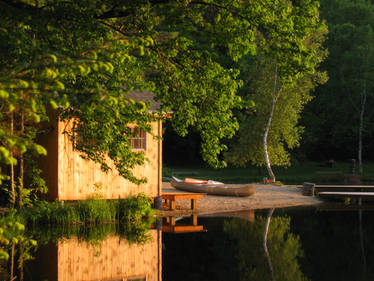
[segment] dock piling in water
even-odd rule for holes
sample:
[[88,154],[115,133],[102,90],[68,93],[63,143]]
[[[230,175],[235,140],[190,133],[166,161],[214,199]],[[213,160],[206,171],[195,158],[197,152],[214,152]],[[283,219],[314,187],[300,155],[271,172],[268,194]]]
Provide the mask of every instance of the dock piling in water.
[[305,196],[314,196],[315,194],[315,184],[313,183],[305,182],[303,183],[302,194]]

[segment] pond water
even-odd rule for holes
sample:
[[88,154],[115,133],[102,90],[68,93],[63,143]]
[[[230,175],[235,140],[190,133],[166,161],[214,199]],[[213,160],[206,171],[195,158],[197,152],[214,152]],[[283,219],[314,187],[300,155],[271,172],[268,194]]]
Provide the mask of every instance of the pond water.
[[[148,232],[148,240],[143,243],[137,243],[127,236],[121,235],[121,230],[102,228],[56,231],[52,229],[34,230],[31,234],[38,242],[38,249],[14,247],[14,254],[8,261],[0,263],[0,280],[9,280],[15,277],[19,280],[86,280],[129,280],[165,281],[188,280],[259,280],[263,281],[272,280],[311,280],[315,281],[332,280],[374,280],[374,242],[374,212],[370,209],[359,210],[354,208],[329,205],[321,205],[317,207],[303,207],[271,210],[251,211],[233,214],[229,217],[205,217],[169,218],[163,220],[163,230],[154,228]],[[28,260],[31,255],[35,259]]]

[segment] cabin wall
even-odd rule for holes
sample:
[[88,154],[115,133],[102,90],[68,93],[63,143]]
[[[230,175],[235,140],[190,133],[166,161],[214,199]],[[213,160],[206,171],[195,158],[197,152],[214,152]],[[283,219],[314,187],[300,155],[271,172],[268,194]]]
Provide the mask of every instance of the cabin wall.
[[[162,164],[162,148],[161,141],[155,139],[152,135],[147,133],[146,140],[146,156],[149,160],[144,163],[144,165],[134,168],[133,172],[138,177],[146,177],[148,182],[139,186],[128,181],[119,175],[112,164],[113,169],[107,173],[101,171],[100,166],[92,161],[81,158],[78,151],[73,150],[71,142],[68,136],[62,132],[69,129],[70,124],[67,122],[56,121],[51,127],[53,128],[49,134],[44,139],[41,144],[46,146],[48,153],[47,157],[42,160],[42,167],[45,180],[49,189],[48,195],[48,199],[53,200],[83,200],[95,197],[110,199],[126,198],[130,195],[135,195],[142,192],[151,197],[160,196],[161,192]],[[162,135],[162,122],[159,120],[151,124],[154,135]]]

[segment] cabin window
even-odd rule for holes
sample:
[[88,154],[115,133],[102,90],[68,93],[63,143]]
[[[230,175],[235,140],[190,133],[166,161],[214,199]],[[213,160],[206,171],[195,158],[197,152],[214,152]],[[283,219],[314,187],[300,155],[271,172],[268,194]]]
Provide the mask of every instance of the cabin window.
[[140,128],[138,127],[134,127],[136,128],[131,128],[131,132],[136,135],[130,137],[130,142],[132,149],[139,150],[146,150],[146,132]]

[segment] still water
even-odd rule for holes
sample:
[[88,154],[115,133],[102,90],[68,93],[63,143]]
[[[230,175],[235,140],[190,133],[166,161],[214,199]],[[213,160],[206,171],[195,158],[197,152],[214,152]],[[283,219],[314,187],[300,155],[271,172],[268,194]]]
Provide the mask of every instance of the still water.
[[374,250],[374,210],[321,205],[316,207],[252,211],[233,214],[229,217],[193,217],[164,219],[162,228],[149,230],[146,242],[138,243],[122,235],[119,230],[113,231],[103,228],[74,231],[67,230],[59,231],[51,229],[35,230],[31,234],[38,242],[38,249],[15,248],[9,261],[0,263],[0,280],[48,280],[52,281],[79,280],[91,281],[104,280],[145,280],[149,281],[206,280],[257,280],[262,281],[273,280],[282,281],[311,280],[315,281],[332,280],[374,280],[374,266],[373,262]]

